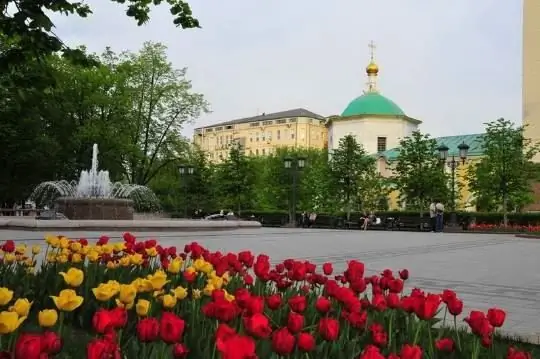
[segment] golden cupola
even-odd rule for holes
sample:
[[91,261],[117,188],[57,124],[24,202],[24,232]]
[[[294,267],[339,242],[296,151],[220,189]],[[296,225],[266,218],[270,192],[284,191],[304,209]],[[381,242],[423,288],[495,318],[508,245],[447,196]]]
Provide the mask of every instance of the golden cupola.
[[379,71],[379,68],[377,64],[372,60],[371,61],[366,68],[366,73],[369,75],[377,75]]

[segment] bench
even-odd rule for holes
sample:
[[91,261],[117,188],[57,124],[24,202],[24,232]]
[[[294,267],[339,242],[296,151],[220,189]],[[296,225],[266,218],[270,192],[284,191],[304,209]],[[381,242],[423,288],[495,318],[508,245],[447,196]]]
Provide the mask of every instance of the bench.
[[316,221],[312,224],[312,228],[336,228],[337,226],[338,219],[336,217],[327,215],[318,215],[315,220]]
[[394,228],[398,230],[426,231],[431,231],[431,225],[429,217],[419,217],[413,216],[415,217],[401,217],[397,218]]
[[380,219],[380,223],[372,222],[370,221],[367,226],[368,231],[369,230],[389,230],[393,228],[394,222],[393,218],[389,217],[388,218],[382,217],[376,217]]
[[351,216],[349,220],[345,219],[343,223],[344,228],[347,229],[361,229],[362,223],[363,225],[363,221],[362,217],[358,216]]
[[264,216],[260,218],[260,222],[263,227],[281,227],[285,225],[288,221],[288,217],[286,216],[270,216],[264,217]]

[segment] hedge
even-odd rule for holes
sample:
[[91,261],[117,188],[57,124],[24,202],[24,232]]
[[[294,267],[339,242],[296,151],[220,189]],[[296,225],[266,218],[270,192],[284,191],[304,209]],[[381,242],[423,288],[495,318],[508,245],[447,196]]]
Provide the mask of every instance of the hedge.
[[[473,222],[477,224],[501,224],[503,221],[503,214],[498,212],[497,213],[477,212],[456,212],[458,223],[468,224]],[[282,225],[288,222],[289,215],[287,211],[282,211],[278,210],[274,211],[246,210],[242,210],[241,217],[245,219],[249,219],[253,216],[269,225]],[[540,225],[540,213],[530,213],[508,213],[509,225]],[[317,222],[321,222],[326,223],[329,227],[337,226],[347,218],[345,213],[332,214],[322,213],[317,213]],[[420,216],[419,211],[382,211],[375,214],[381,218],[394,217],[416,217]],[[358,212],[352,212],[350,219],[354,220],[358,219],[363,214]],[[171,213],[171,218],[183,218],[183,213]],[[445,222],[450,219],[448,212],[445,216]],[[430,213],[426,212],[421,215],[427,218]],[[301,213],[297,212],[297,219],[300,219]],[[219,210],[207,212],[210,213],[219,213]]]

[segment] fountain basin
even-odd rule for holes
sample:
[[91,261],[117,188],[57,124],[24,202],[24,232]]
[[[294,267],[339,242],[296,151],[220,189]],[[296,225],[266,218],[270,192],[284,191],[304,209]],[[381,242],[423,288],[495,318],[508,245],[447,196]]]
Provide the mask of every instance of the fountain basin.
[[86,232],[93,231],[101,233],[111,231],[152,232],[186,232],[227,230],[260,228],[262,223],[255,221],[227,220],[221,221],[199,220],[38,220],[30,218],[18,217],[0,217],[0,230],[18,230],[44,232],[57,233],[77,231]]
[[110,198],[87,198],[61,197],[55,201],[57,211],[63,214],[70,220],[133,220],[134,210],[134,202],[128,199]]

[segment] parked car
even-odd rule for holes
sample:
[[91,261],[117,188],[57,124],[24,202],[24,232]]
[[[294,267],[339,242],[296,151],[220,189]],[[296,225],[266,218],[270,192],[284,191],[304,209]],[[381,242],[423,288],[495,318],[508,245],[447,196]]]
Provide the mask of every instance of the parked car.
[[35,219],[40,220],[64,220],[68,219],[64,214],[51,210],[49,211],[44,211],[40,212],[40,214],[35,217]]

